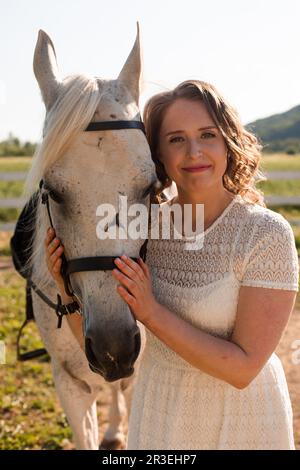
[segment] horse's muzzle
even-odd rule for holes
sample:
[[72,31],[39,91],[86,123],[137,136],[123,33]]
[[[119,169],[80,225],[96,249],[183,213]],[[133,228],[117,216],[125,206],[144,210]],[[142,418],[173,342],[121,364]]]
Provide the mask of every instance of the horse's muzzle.
[[90,369],[95,373],[100,374],[106,381],[111,382],[128,377],[134,373],[134,364],[139,354],[141,345],[141,339],[139,329],[136,325],[133,330],[125,334],[122,339],[113,338],[115,339],[109,341],[109,337],[101,338],[93,339],[93,335],[87,335],[85,339],[85,351],[89,364]]

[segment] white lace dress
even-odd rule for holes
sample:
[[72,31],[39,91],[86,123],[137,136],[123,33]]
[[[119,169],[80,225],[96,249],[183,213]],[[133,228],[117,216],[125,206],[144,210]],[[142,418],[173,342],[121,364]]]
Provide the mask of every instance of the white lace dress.
[[[247,388],[240,390],[193,367],[147,330],[147,340],[134,393],[129,424],[128,449],[183,449],[294,449],[292,414],[290,400],[285,376],[280,359],[274,353],[258,375]],[[203,330],[219,337],[228,338],[234,327],[240,286],[249,286],[298,291],[298,260],[292,228],[284,218],[271,210],[244,202],[240,196],[236,196],[222,214],[204,233],[204,247],[198,251],[183,250],[185,240],[148,240],[147,262],[152,272],[154,294],[159,302],[187,321]]]

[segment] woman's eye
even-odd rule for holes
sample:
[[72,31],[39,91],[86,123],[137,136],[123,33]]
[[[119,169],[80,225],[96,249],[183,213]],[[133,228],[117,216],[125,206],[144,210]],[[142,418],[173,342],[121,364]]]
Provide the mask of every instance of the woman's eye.
[[206,138],[211,138],[215,137],[215,134],[209,132],[205,132],[207,133],[202,134],[202,139],[203,137]]
[[175,141],[175,143],[181,141],[179,140],[184,138],[177,136],[179,137],[175,137],[170,139],[170,143],[174,143]]

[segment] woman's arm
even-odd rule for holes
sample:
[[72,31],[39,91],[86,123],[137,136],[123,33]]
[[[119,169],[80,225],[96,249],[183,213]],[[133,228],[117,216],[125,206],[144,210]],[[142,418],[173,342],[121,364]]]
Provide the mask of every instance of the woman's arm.
[[142,323],[165,344],[193,366],[212,376],[225,381],[239,389],[246,388],[259,372],[275,349],[287,323],[295,302],[296,292],[284,290],[250,287],[242,286],[240,290],[235,326],[230,340],[219,338],[200,330],[177,316],[165,307],[157,302],[152,293],[152,286],[150,272],[146,264],[140,261],[139,265],[128,258],[122,257],[123,264],[116,262],[120,271],[114,271],[113,276],[123,285],[118,287],[118,292],[127,303],[135,316]]
[[247,387],[260,371],[276,348],[293,309],[296,293],[289,291],[248,287],[241,287],[235,326],[230,340],[225,340],[211,335],[202,331],[176,316],[164,306],[159,305],[157,313],[147,320],[144,324],[149,330],[190,364],[208,374],[225,381],[239,389]]

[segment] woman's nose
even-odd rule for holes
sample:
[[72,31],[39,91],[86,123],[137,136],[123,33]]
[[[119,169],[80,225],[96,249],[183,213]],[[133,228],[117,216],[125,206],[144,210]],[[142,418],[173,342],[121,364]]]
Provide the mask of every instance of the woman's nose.
[[201,143],[197,140],[191,140],[189,143],[189,149],[188,149],[190,157],[199,158],[202,152],[202,148]]

